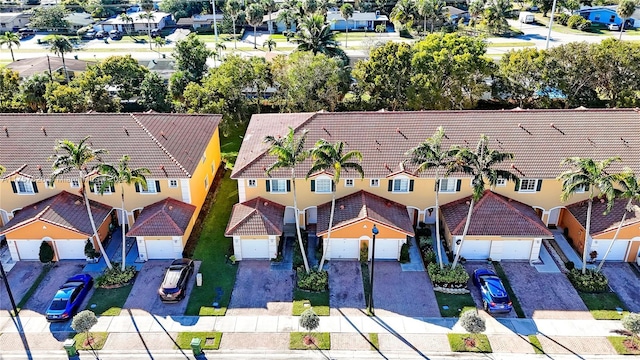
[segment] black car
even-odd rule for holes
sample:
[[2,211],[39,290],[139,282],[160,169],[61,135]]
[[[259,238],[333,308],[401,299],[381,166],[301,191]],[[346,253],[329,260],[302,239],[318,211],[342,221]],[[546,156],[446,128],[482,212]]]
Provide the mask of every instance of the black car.
[[108,37],[108,32],[104,31],[105,30],[100,30],[95,34],[95,38],[98,39],[102,39],[106,37]]
[[194,271],[194,263],[192,259],[181,258],[173,261],[170,266],[166,271],[163,281],[158,291],[159,296],[163,302],[177,302],[184,298],[186,294],[186,290],[189,278]]
[[116,30],[111,30],[109,33],[110,38],[116,40],[118,40],[122,38],[122,33],[120,31]]

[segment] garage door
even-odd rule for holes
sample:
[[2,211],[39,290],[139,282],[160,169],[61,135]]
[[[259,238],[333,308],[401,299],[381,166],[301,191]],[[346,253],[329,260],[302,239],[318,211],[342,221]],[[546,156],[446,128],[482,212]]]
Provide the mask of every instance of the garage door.
[[400,240],[394,239],[376,239],[376,246],[375,253],[376,251],[375,258],[378,259],[391,259],[398,260],[399,258]]
[[269,241],[261,239],[259,240],[242,240],[241,245],[242,259],[269,259]]
[[[621,240],[616,240],[614,243],[609,255],[607,255],[607,261],[611,260],[614,261],[624,261],[627,252],[629,241]],[[604,241],[598,240],[598,255],[597,259],[600,260],[605,254],[607,249],[612,241]]]
[[80,240],[56,240],[55,243],[57,250],[58,256],[60,260],[67,259],[85,259],[84,250],[84,242]]
[[331,239],[331,259],[359,259],[360,240],[356,239]]
[[147,251],[147,259],[173,259],[177,258],[174,249],[172,240],[146,240],[145,243]]
[[465,240],[464,244],[461,251],[461,256],[471,260],[486,259],[490,256],[491,241],[479,240]]
[[[514,260],[529,260],[531,251],[532,241],[530,240],[525,240],[521,241],[500,241],[502,248],[502,254],[501,259]],[[495,240],[494,244],[498,242]]]
[[40,246],[42,242],[41,240],[25,240],[23,241],[14,241],[17,247],[20,260],[39,260],[39,252]]

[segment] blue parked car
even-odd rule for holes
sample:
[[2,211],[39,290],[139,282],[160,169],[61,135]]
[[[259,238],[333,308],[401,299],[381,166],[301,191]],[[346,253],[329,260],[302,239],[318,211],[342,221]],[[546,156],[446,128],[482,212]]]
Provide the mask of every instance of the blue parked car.
[[51,322],[56,321],[66,321],[74,315],[80,305],[86,297],[93,284],[93,278],[87,274],[79,274],[71,277],[62,285],[55,295],[45,314],[47,320]]
[[506,290],[501,280],[493,271],[486,269],[476,269],[473,274],[473,283],[479,290],[482,297],[484,310],[490,313],[495,313],[502,312],[507,313],[512,310],[512,303]]

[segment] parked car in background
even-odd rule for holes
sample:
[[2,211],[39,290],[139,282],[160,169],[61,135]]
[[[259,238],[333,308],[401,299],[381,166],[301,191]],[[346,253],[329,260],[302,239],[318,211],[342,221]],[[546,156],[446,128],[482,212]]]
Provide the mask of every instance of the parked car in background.
[[194,271],[194,262],[190,259],[183,258],[181,259],[174,260],[166,271],[163,281],[158,291],[159,296],[163,302],[176,302],[182,300],[186,295],[186,290],[189,278]]
[[81,36],[83,37],[81,38],[90,40],[96,38],[96,32],[94,31],[88,31]]
[[95,38],[98,39],[102,39],[106,37],[108,37],[108,33],[106,32],[107,31],[101,30],[97,32],[96,31]]
[[72,317],[86,297],[93,284],[93,278],[87,274],[79,274],[68,278],[55,294],[53,299],[45,313],[47,320],[51,322],[58,321],[66,321]]
[[112,39],[121,39],[122,35],[122,33],[120,31],[116,30],[112,30],[110,31],[109,32],[109,37]]
[[613,31],[618,31],[620,30],[620,26],[614,23],[610,24],[607,25],[608,30]]
[[482,298],[484,310],[490,313],[495,313],[502,312],[507,313],[512,310],[512,303],[506,290],[501,280],[493,271],[486,269],[476,269],[473,274],[473,283],[480,291]]
[[36,31],[33,29],[25,28],[21,28],[18,30],[18,34],[21,40],[22,39],[36,34]]
[[151,30],[150,34],[152,38],[160,37],[161,35],[161,31],[156,28],[155,28]]

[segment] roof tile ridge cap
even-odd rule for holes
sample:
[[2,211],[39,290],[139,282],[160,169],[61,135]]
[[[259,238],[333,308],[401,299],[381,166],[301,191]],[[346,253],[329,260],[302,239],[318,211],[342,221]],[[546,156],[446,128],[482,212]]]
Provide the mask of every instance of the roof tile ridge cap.
[[143,125],[134,113],[129,114],[136,123],[140,126],[156,144],[170,159],[172,161],[189,177],[193,176],[185,169],[183,165],[179,163],[175,157],[168,151],[150,131]]
[[260,210],[259,214],[263,220],[263,221],[267,223],[267,225],[277,232],[278,232],[278,229],[276,225],[261,211]]
[[173,226],[175,230],[178,230],[178,232],[182,232],[183,236],[184,234],[184,232],[175,221],[171,215],[167,212],[167,206],[171,206],[172,205],[168,204],[168,201],[166,200],[171,198],[166,198],[163,205],[162,210],[161,212],[168,217],[170,221],[167,221]]
[[[254,206],[251,211],[246,214],[246,216],[242,217],[237,223],[226,231],[225,232],[225,233],[229,233],[236,230],[236,229],[247,221],[249,217],[256,213],[260,213],[259,212]],[[235,205],[239,205],[241,204],[237,204]]]
[[[0,179],[3,180],[7,179],[8,178],[17,174],[21,174],[21,171],[25,169],[26,168],[28,164],[25,163],[17,169],[13,171],[8,173],[2,177]],[[31,178],[33,177],[27,174],[23,174],[21,175],[25,176],[29,178]]]
[[[524,214],[521,210],[516,207],[510,202],[505,199],[506,197],[489,190],[492,195],[508,207],[516,211],[519,216],[529,223],[542,230],[547,232],[551,232],[547,228],[539,224],[529,217]],[[528,205],[514,199],[510,200],[517,202],[526,206]]]

